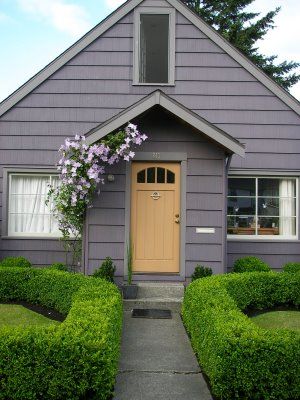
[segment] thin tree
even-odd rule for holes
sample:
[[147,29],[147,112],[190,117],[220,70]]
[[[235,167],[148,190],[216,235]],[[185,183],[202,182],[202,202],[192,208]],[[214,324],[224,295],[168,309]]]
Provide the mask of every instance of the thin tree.
[[265,16],[258,18],[261,13],[248,12],[244,9],[256,0],[182,0],[190,8],[212,26],[230,42],[249,58],[267,74],[283,87],[288,90],[290,88],[300,80],[300,75],[295,72],[293,72],[300,64],[293,61],[285,61],[280,63],[276,63],[277,55],[266,56],[260,53],[256,43],[259,40],[263,39],[269,30],[275,28],[274,19],[280,11],[280,7],[268,12]]

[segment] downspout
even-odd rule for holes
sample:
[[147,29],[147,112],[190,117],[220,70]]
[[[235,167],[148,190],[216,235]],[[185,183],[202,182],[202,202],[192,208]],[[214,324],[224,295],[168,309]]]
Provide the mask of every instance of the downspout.
[[224,223],[224,272],[227,272],[227,261],[228,257],[227,250],[227,206],[228,186],[228,174],[233,154],[231,154],[226,157],[225,162],[225,168],[224,187],[224,192],[226,204],[225,203]]

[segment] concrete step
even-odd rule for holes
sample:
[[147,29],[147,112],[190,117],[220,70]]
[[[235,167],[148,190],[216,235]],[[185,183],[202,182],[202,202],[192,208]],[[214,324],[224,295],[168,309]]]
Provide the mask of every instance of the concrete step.
[[152,298],[147,298],[129,299],[123,300],[123,307],[124,311],[130,311],[134,308],[149,309],[168,309],[174,312],[179,313],[181,312],[182,298],[166,298],[154,297]]
[[181,283],[177,283],[155,282],[138,282],[138,299],[150,299],[154,298],[167,299],[181,299],[184,295],[184,285]]

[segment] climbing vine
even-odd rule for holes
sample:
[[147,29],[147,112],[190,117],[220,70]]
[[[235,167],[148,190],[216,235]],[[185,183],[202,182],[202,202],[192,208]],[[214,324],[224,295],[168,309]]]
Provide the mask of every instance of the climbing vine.
[[60,158],[57,168],[59,172],[59,183],[57,187],[49,186],[47,202],[52,208],[52,212],[56,217],[58,224],[66,250],[71,251],[73,255],[71,265],[75,265],[79,260],[81,251],[81,240],[83,231],[83,227],[87,209],[92,207],[92,202],[96,192],[100,193],[100,185],[104,183],[104,176],[107,165],[112,165],[124,160],[128,162],[135,156],[134,147],[142,144],[148,137],[144,134],[140,133],[136,125],[129,123],[124,129],[106,136],[105,139],[91,145],[88,145],[84,136],[76,135],[74,139],[67,138],[64,144],[59,148]]

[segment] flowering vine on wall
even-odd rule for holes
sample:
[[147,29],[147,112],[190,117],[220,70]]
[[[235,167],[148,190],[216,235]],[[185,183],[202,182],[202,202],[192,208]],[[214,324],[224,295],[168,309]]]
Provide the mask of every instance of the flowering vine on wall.
[[106,166],[115,164],[122,160],[129,161],[135,156],[134,147],[142,144],[148,137],[144,134],[140,133],[136,125],[129,123],[124,130],[107,135],[104,139],[91,145],[87,145],[85,137],[77,135],[73,140],[67,138],[59,150],[61,157],[58,163],[58,170],[60,174],[60,183],[58,187],[50,186],[48,194],[47,202],[52,204],[52,211],[56,217],[66,248],[72,247],[73,253],[73,257],[72,264],[80,255],[82,231],[87,208],[92,207],[92,201],[96,191],[100,191],[99,185],[104,184],[104,177]]

